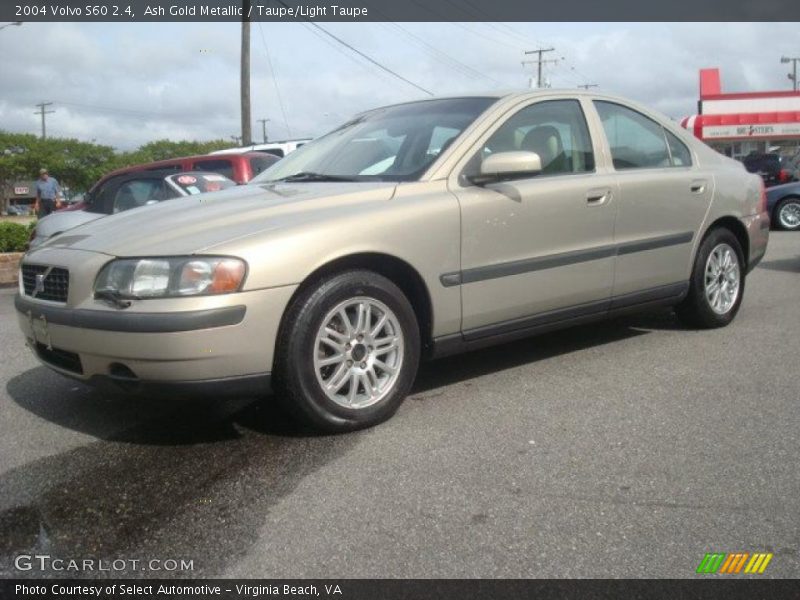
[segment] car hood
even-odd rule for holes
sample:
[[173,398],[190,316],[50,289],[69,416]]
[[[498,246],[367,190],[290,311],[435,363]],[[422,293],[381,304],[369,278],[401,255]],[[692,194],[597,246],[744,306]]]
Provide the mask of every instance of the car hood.
[[800,182],[792,182],[770,187],[766,190],[768,198],[773,197],[777,198],[782,196],[788,193],[800,193]]
[[332,217],[345,211],[356,210],[365,203],[389,200],[393,195],[396,183],[374,182],[345,182],[327,183],[297,182],[298,183],[254,184],[230,188],[224,191],[176,199],[119,213],[73,229],[52,239],[40,248],[66,247],[118,256],[146,256],[191,254],[242,237],[284,227],[297,222]]
[[56,233],[60,233],[78,226],[106,216],[105,214],[85,211],[72,211],[66,212],[58,211],[42,218],[36,223],[37,238],[48,238]]

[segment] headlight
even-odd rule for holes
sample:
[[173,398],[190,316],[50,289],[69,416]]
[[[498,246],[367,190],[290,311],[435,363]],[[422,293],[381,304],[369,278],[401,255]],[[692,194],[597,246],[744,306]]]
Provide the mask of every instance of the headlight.
[[110,262],[102,269],[95,283],[95,292],[109,294],[125,298],[159,298],[232,293],[240,290],[246,273],[246,266],[243,260],[226,257],[177,257],[173,258],[121,259]]

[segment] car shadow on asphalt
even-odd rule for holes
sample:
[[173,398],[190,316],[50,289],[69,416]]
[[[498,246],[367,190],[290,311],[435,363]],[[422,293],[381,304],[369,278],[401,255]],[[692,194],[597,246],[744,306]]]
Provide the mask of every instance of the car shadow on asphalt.
[[793,258],[788,258],[765,261],[761,262],[758,267],[759,268],[776,271],[781,271],[795,273],[800,273],[800,256]]
[[437,388],[480,377],[488,374],[505,370],[570,353],[577,352],[597,346],[610,344],[658,330],[681,330],[685,328],[677,321],[671,309],[623,317],[591,324],[578,326],[517,341],[423,363],[421,367],[412,393],[428,392]]

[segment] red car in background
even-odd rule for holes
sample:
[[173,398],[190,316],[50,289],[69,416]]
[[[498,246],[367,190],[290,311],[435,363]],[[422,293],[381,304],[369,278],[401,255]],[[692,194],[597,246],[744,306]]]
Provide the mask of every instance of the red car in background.
[[236,154],[214,155],[198,155],[164,160],[127,167],[110,172],[93,185],[82,201],[61,209],[65,211],[84,210],[92,197],[102,193],[106,183],[117,178],[122,175],[144,171],[157,171],[172,170],[176,172],[189,171],[205,171],[221,174],[239,184],[245,184],[279,159],[277,156],[261,152],[245,152]]

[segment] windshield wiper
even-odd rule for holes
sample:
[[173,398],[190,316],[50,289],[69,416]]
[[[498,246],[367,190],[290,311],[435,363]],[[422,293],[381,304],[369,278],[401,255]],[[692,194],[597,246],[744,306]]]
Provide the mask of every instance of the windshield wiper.
[[324,182],[348,182],[357,181],[359,180],[353,177],[341,176],[310,172],[303,171],[275,180],[270,181],[273,182],[296,182],[301,181]]

